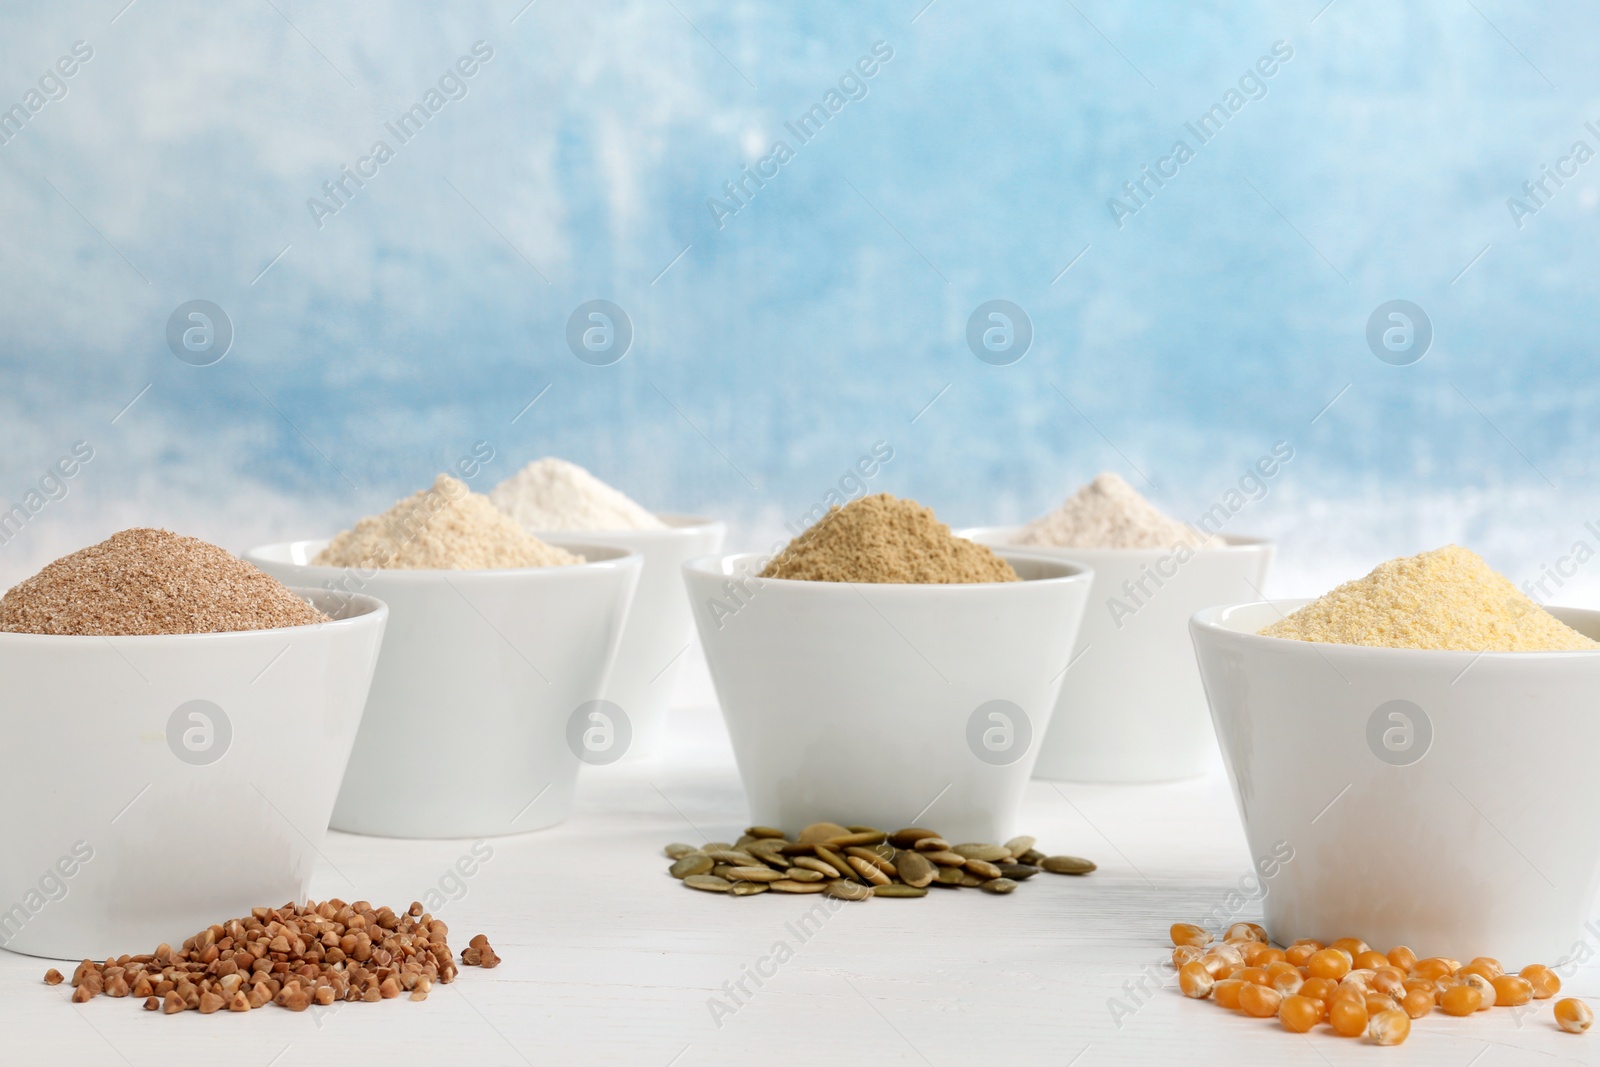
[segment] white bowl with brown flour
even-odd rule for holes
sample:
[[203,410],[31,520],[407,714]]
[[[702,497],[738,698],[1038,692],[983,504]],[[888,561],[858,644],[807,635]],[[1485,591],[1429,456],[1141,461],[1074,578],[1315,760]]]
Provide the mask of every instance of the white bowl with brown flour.
[[389,611],[375,598],[293,589],[333,620],[322,624],[233,632],[106,637],[0,633],[0,724],[14,758],[0,779],[0,803],[13,816],[0,823],[0,945],[12,951],[60,959],[105,958],[135,945],[176,943],[221,916],[245,913],[265,900],[303,899],[309,890],[340,777],[356,735]]

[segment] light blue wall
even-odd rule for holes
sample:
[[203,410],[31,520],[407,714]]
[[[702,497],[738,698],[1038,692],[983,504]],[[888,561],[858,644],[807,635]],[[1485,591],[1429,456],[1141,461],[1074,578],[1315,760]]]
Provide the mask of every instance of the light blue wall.
[[[1283,576],[1309,582],[1458,537],[1524,578],[1600,517],[1593,472],[1597,160],[1516,225],[1506,201],[1581,140],[1600,151],[1595,8],[1574,3],[1142,3],[724,4],[690,1],[318,5],[98,0],[0,14],[0,107],[16,102],[79,40],[94,54],[0,151],[1,499],[18,500],[77,439],[92,441],[96,458],[0,554],[0,577],[11,582],[53,556],[131,523],[163,523],[229,544],[326,533],[416,488],[479,439],[496,445],[500,475],[541,454],[569,456],[655,508],[728,515],[744,540],[770,540],[880,438],[897,453],[875,486],[918,497],[956,525],[1032,516],[1101,468],[1115,468],[1181,516],[1206,508],[1279,440],[1297,455],[1234,526],[1284,538]],[[607,368],[581,364],[563,339],[569,312],[592,297],[620,303],[637,331],[627,358]],[[163,336],[172,309],[195,297],[222,305],[238,335],[226,359],[205,368],[179,363]],[[1394,297],[1422,305],[1436,334],[1420,364],[1389,367],[1367,350],[1367,316]],[[1037,336],[1013,366],[984,365],[963,341],[969,313],[992,297],[1022,305]],[[384,129],[481,39],[494,56],[403,146]],[[879,43],[893,55],[807,144],[784,129]],[[1274,46],[1293,54],[1203,147],[1184,126],[1218,101]],[[1116,224],[1107,202],[1183,137],[1196,154],[1143,208]],[[317,223],[306,202],[383,138],[396,153],[344,208]],[[720,227],[706,202],[783,138],[794,158]]]

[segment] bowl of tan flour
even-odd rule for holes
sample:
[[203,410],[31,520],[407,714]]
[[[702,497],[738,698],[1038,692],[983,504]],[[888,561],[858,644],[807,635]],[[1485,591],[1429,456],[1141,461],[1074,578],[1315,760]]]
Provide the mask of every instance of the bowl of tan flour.
[[727,531],[724,522],[701,517],[652,512],[576,464],[548,457],[528,464],[488,493],[495,506],[533,536],[557,544],[579,541],[614,546],[640,555],[643,569],[624,629],[619,651],[604,695],[628,721],[631,737],[627,759],[647,758],[657,753],[662,743],[680,669],[696,636],[680,568],[688,559],[720,551]]
[[66,959],[104,959],[131,944],[176,943],[221,916],[243,914],[263,901],[305,898],[374,671],[389,611],[373,597],[288,587],[212,544],[160,530],[134,529],[64,557],[7,592],[0,609],[0,722],[11,759],[0,781],[0,804],[11,816],[0,823],[0,945],[15,952]]
[[442,475],[433,485],[327,541],[297,541],[259,547],[245,556],[264,571],[293,584],[377,597],[390,607],[389,629],[332,818],[334,829],[392,837],[468,837],[526,832],[562,822],[570,811],[582,752],[570,743],[572,723],[603,696],[640,568],[640,557],[611,546],[569,543],[562,547],[535,539],[460,482]]
[[961,535],[995,548],[1007,547],[1079,562],[1094,570],[1094,581],[1050,730],[1044,738],[1034,774],[1041,778],[1097,782],[1163,781],[1199,775],[1215,760],[1215,739],[1188,635],[1188,620],[1200,608],[1258,598],[1275,550],[1270,542],[1257,538],[1217,535],[1168,517],[1115,474],[1103,474],[1078,490],[1054,511],[1025,526],[969,528]]
[[1495,948],[1509,963],[1568,958],[1581,943],[1600,879],[1600,778],[1592,770],[1600,739],[1600,611],[1540,607],[1468,550],[1452,547],[1388,562],[1316,601],[1258,602],[1203,610],[1192,621],[1193,640],[1221,746],[1253,857],[1284,856],[1265,899],[1266,922],[1278,940],[1328,939],[1355,928],[1375,944],[1407,944],[1421,956]]
[[773,557],[745,554],[694,559],[684,569],[694,614],[755,823],[797,827],[820,821],[890,826],[934,824],[956,841],[1006,840],[1048,724],[1092,576],[1084,566],[1015,550],[994,551],[952,535],[926,508],[879,493],[835,509]]

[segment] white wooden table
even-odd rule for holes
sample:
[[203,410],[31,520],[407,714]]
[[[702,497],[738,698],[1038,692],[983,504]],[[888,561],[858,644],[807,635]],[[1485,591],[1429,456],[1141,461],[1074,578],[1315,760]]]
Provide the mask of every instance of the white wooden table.
[[[1205,779],[1153,788],[1031,784],[1022,825],[1046,850],[1090,856],[1101,869],[1085,879],[1039,874],[1007,898],[967,890],[847,906],[795,934],[819,897],[766,894],[741,900],[690,891],[670,880],[661,848],[667,841],[734,840],[747,822],[740,784],[701,666],[696,665],[686,703],[675,715],[672,748],[657,761],[585,769],[574,817],[557,829],[489,842],[494,853],[441,910],[457,949],[478,931],[487,934],[505,962],[492,972],[469,968],[423,1003],[345,1004],[298,1014],[271,1007],[240,1015],[148,1014],[132,999],[69,1003],[70,987],[41,984],[47,962],[0,952],[0,1064],[162,1064],[219,1063],[281,1067],[305,1064],[724,1064],[819,1063],[972,1065],[1154,1063],[1314,1064],[1370,1062],[1486,1067],[1517,1063],[1600,1063],[1600,1031],[1576,1037],[1555,1029],[1548,1002],[1519,1022],[1504,1008],[1459,1021],[1434,1015],[1417,1022],[1405,1047],[1387,1050],[1320,1031],[1304,1037],[1179,996],[1168,968],[1167,926],[1221,906],[1251,867],[1220,763]],[[313,893],[403,906],[441,884],[471,841],[400,842],[332,833]],[[1567,982],[1564,993],[1600,996],[1600,966],[1588,965]],[[772,953],[780,940],[793,951],[780,965]],[[1239,917],[1260,918],[1253,903]]]

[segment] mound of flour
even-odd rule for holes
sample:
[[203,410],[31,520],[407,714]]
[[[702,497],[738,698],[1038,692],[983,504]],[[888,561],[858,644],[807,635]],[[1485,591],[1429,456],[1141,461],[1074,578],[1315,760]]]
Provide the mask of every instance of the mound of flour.
[[1224,543],[1164,514],[1114,472],[1104,472],[1082,487],[1058,508],[1026,525],[1019,533],[1015,544],[1078,548],[1157,549],[1187,544],[1193,547],[1221,547]]
[[647,509],[578,465],[556,458],[543,458],[530,463],[497,485],[488,495],[496,507],[528,532],[579,530],[604,531],[665,529],[666,525]]

